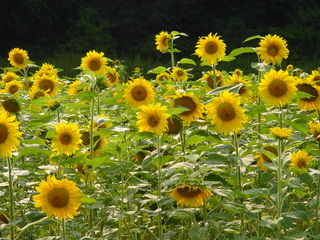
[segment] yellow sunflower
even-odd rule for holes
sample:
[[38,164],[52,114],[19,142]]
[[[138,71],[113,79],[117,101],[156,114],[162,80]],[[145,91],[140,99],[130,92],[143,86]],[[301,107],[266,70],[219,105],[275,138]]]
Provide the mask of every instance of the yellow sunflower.
[[53,151],[57,151],[59,155],[60,154],[72,155],[75,151],[79,149],[79,145],[82,141],[81,138],[81,134],[80,134],[78,125],[77,125],[73,123],[59,123],[55,128],[55,135],[53,140],[52,141],[52,147]]
[[186,93],[176,92],[176,96],[173,96],[174,101],[173,102],[173,107],[184,107],[188,109],[179,114],[179,115],[183,121],[183,123],[187,126],[191,124],[191,122],[195,121],[202,117],[202,114],[204,111],[203,105],[202,105],[197,97],[192,93]]
[[183,206],[188,207],[192,207],[196,208],[201,206],[204,205],[206,199],[213,195],[212,194],[210,190],[204,187],[195,185],[183,184],[176,187],[175,188],[171,194],[171,195],[177,202],[177,204]]
[[171,78],[170,74],[166,73],[168,72],[164,72],[162,73],[157,75],[156,78],[157,81],[166,81],[171,80]]
[[291,73],[292,72],[294,68],[292,64],[288,64],[290,65],[287,65],[286,70],[287,71]]
[[170,116],[171,115],[164,112],[168,109],[164,106],[159,105],[161,104],[157,104],[153,105],[148,105],[142,106],[139,108],[142,110],[138,113],[137,117],[138,119],[137,124],[139,128],[139,132],[152,132],[159,136],[163,134],[163,132],[167,130],[168,126],[168,122],[167,120]]
[[93,152],[94,156],[98,156],[102,154],[100,150],[106,145],[108,141],[107,140],[105,136],[94,136],[94,145]]
[[275,128],[270,128],[270,131],[276,138],[281,139],[289,138],[292,134],[292,130],[287,128],[273,127]]
[[189,80],[188,79],[188,75],[187,71],[181,68],[177,67],[174,67],[172,71],[171,76],[173,79],[173,80],[177,81],[181,81],[181,82]]
[[182,125],[181,120],[173,117],[169,117],[167,121],[168,121],[168,128],[167,133],[170,134],[177,134],[181,131],[182,127]]
[[306,151],[302,150],[300,150],[297,152],[292,154],[291,157],[290,162],[291,160],[290,166],[293,168],[307,169],[308,165],[313,159],[313,157],[309,155]]
[[21,108],[20,109],[20,105],[19,103],[16,99],[12,98],[7,98],[1,102],[1,108],[7,112],[7,113],[12,114],[10,113],[15,113],[19,112]]
[[2,75],[2,81],[3,85],[4,85],[9,82],[13,80],[16,80],[18,77],[18,75],[13,72],[9,71],[8,71]]
[[46,77],[44,76],[50,77],[57,78],[58,75],[56,74],[58,73],[57,69],[55,69],[54,65],[47,63],[43,63],[39,70],[39,71],[36,72],[34,76],[35,78],[40,77]]
[[13,80],[11,81],[7,83],[6,82],[5,88],[5,92],[7,93],[14,94],[19,91],[23,89],[24,87],[24,86],[20,81],[16,80]]
[[71,96],[75,96],[76,95],[80,92],[82,91],[89,90],[89,87],[87,87],[79,88],[80,84],[81,86],[81,81],[79,80],[77,80],[75,81],[69,85],[68,92]]
[[243,71],[240,69],[236,69],[233,71],[233,75],[234,74],[241,76],[243,75]]
[[320,109],[320,86],[317,86],[314,82],[309,79],[303,80],[304,79],[299,79],[295,82],[297,90],[311,95],[310,97],[306,97],[299,99],[297,104],[301,110],[316,110]]
[[31,99],[33,100],[38,98],[41,97],[47,97],[50,95],[47,92],[34,86],[35,87],[32,87],[29,94],[30,98]]
[[[220,86],[224,85],[224,81],[222,73],[220,71],[214,70],[216,71],[210,71],[202,75],[202,76],[201,80],[205,81],[207,85],[210,89],[215,89],[215,85],[217,87],[222,87]],[[216,81],[216,85],[214,81],[214,79]]]
[[239,94],[243,101],[244,102],[248,102],[252,100],[252,92],[247,88],[251,86],[251,83],[241,75],[239,75],[235,73],[234,72],[226,82],[225,85],[229,85],[238,84],[242,83],[242,85],[239,90],[238,94]]
[[240,106],[240,102],[241,98],[238,94],[233,94],[227,91],[225,91],[220,93],[219,97],[213,98],[210,103],[208,103],[206,107],[207,111],[207,116],[211,121],[215,128],[218,133],[225,133],[225,134],[233,132],[237,132],[243,127],[242,125],[247,122],[247,117],[244,112],[246,111]]
[[38,88],[47,92],[49,96],[53,97],[54,96],[58,94],[59,90],[59,83],[57,78],[52,76],[44,75],[43,76],[39,77],[41,76],[36,77],[33,87]]
[[112,124],[111,120],[108,116],[102,115],[96,115],[98,116],[94,116],[93,120],[93,124],[94,130],[102,129],[104,128],[108,128],[112,126]]
[[210,64],[214,64],[221,60],[225,55],[226,47],[226,45],[220,37],[221,36],[217,36],[217,34],[214,35],[213,36],[211,32],[208,36],[199,38],[198,43],[197,41],[195,53],[197,55],[201,58],[201,61],[204,61]]
[[320,71],[312,71],[312,74],[308,76],[308,80],[312,81],[313,82],[317,85],[320,86]]
[[161,52],[166,52],[170,46],[171,40],[171,36],[168,32],[164,31],[161,32],[155,36],[155,39],[156,49],[160,51]]
[[319,123],[315,123],[311,121],[309,121],[308,124],[310,128],[310,131],[313,136],[313,137],[316,141],[320,142],[320,125]]
[[48,176],[46,181],[42,181],[36,189],[39,194],[33,196],[33,200],[35,201],[35,207],[41,207],[41,210],[49,217],[53,215],[56,217],[61,219],[72,218],[76,215],[81,203],[80,204],[81,194],[80,190],[75,183],[69,180],[65,179],[61,180],[57,180],[54,176]]
[[93,50],[86,53],[86,56],[81,59],[81,68],[84,70],[88,70],[92,71],[96,73],[102,73],[104,70],[107,62],[107,58],[105,56],[104,58],[104,53],[102,52],[99,53]]
[[259,91],[261,96],[267,104],[274,106],[279,105],[284,105],[290,102],[293,97],[294,97],[296,89],[293,79],[291,76],[288,76],[287,72],[281,71],[283,70],[276,71],[272,69],[271,71],[265,74],[259,85]]
[[21,138],[21,134],[19,130],[19,123],[15,121],[15,116],[8,116],[6,112],[4,112],[0,111],[0,157],[4,158],[5,157],[11,157],[12,155],[12,151],[16,150],[18,145],[19,145],[19,140],[17,139]]
[[124,91],[124,101],[128,104],[129,104],[133,107],[138,107],[143,105],[147,105],[153,102],[155,95],[153,88],[150,82],[149,82],[142,77],[135,79],[129,83],[127,88]]
[[107,66],[106,69],[103,74],[104,74],[105,78],[105,79],[104,83],[106,87],[110,87],[114,86],[118,81],[119,83],[120,78],[120,74],[115,70],[117,69]]
[[262,61],[268,64],[272,63],[274,65],[279,64],[281,63],[283,59],[287,59],[289,54],[289,49],[288,51],[286,40],[276,35],[271,35],[269,34],[262,39],[259,44],[259,47],[257,47],[257,54],[261,57]]
[[[266,171],[268,170],[268,167],[263,164],[266,163],[270,163],[273,161],[270,158],[263,153],[260,153],[258,157],[258,160],[257,165],[261,170]],[[273,153],[276,157],[278,154],[278,153],[277,149],[273,146],[267,146],[262,149],[266,151]]]
[[27,51],[22,49],[17,48],[13,48],[9,53],[9,57],[8,59],[11,65],[16,68],[23,69],[27,67],[27,63],[29,59],[29,57]]

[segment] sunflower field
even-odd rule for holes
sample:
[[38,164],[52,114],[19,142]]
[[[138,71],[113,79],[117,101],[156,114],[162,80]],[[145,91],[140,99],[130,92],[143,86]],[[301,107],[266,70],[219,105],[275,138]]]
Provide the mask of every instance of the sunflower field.
[[[320,68],[308,73],[292,65],[284,65],[290,55],[286,40],[277,35],[255,36],[247,38],[242,44],[249,45],[232,50],[228,49],[221,36],[211,33],[198,39],[195,44],[194,56],[177,59],[179,43],[188,37],[186,33],[162,31],[155,36],[155,48],[171,60],[171,66],[159,66],[143,71],[138,67],[131,73],[121,60],[111,60],[105,53],[92,50],[83,55],[80,66],[74,66],[79,73],[74,77],[63,76],[63,70],[49,63],[36,63],[31,60],[27,51],[19,48],[12,49],[7,57],[11,67],[2,67],[0,93],[0,239],[21,240],[33,239],[46,240],[61,239],[158,240],[281,239],[320,239],[320,166],[319,162],[320,148]],[[234,61],[242,54],[255,54],[257,62],[250,63],[252,71],[246,73],[239,69],[229,72],[223,70],[218,63]]]

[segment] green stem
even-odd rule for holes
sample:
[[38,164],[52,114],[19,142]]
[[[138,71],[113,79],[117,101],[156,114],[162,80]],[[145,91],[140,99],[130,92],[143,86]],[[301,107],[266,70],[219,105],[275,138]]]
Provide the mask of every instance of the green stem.
[[181,121],[181,127],[180,134],[181,144],[183,155],[184,156],[186,155],[185,146],[185,131],[182,120]]
[[62,239],[65,240],[66,238],[65,224],[65,220],[66,219],[62,218],[62,223],[61,221],[62,227]]
[[320,222],[319,215],[319,211],[320,195],[320,175],[318,175],[317,191],[316,206],[316,235],[320,234],[319,233],[319,220]]
[[58,107],[56,111],[57,111],[57,120],[59,124],[61,120],[60,117],[60,112]]
[[173,43],[174,39],[172,37],[171,39],[170,50],[171,60],[172,70],[175,66],[174,54],[173,49]]
[[[161,195],[162,177],[162,167],[160,159],[159,160],[158,169],[158,209],[160,209],[159,211],[158,220],[159,235],[159,239],[161,240],[163,239],[162,232],[162,220],[160,205]],[[161,140],[160,136],[157,136],[157,149],[158,159],[161,155]]]
[[279,139],[278,146],[279,155],[278,153],[277,175],[277,211],[278,229],[278,239],[281,239],[281,224],[279,220],[281,216],[282,210],[282,196],[281,191],[282,187],[281,183],[282,175],[282,164],[283,166],[282,160],[282,156],[281,158],[282,152],[282,139]]
[[[10,222],[13,222],[14,214],[14,204],[13,191],[13,187],[12,170],[12,163],[10,158],[8,156],[7,160],[8,168],[8,172],[9,190],[9,202],[10,206],[9,210]],[[10,226],[10,239],[13,240],[14,238],[14,226]]]

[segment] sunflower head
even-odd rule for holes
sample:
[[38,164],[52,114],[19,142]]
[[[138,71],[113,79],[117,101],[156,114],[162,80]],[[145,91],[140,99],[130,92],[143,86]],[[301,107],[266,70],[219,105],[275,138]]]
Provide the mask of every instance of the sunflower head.
[[81,136],[78,125],[77,125],[73,123],[59,123],[55,128],[55,135],[53,140],[52,141],[52,147],[53,151],[57,151],[59,155],[60,154],[72,155],[75,151],[79,149],[79,145],[82,141]]
[[155,39],[156,49],[161,52],[166,52],[170,46],[172,37],[171,36],[168,32],[164,31],[161,32],[155,36]]
[[308,121],[309,128],[310,126],[310,131],[313,136],[313,137],[316,141],[320,142],[320,125],[319,123],[315,123],[311,121],[309,123]]
[[202,59],[201,60],[201,61],[206,62],[210,64],[215,64],[219,61],[225,56],[226,46],[226,45],[222,39],[221,40],[219,35],[218,37],[216,33],[214,36],[211,32],[208,36],[200,38],[197,43],[196,46],[195,54]]
[[150,82],[149,82],[142,77],[135,79],[129,83],[127,88],[125,89],[124,94],[124,101],[128,104],[129,104],[133,107],[137,107],[150,104],[153,100],[155,95],[153,88]]
[[18,145],[19,145],[19,140],[17,139],[21,138],[21,134],[19,130],[19,123],[15,121],[15,116],[10,116],[5,112],[0,111],[0,157],[11,157],[12,155],[12,151],[16,150]]
[[201,79],[205,81],[207,85],[210,89],[215,89],[215,87],[220,87],[224,84],[223,77],[222,73],[220,71],[214,70],[216,71],[210,71],[204,74],[203,75]]
[[279,139],[284,139],[289,138],[292,134],[292,130],[287,128],[273,127],[275,128],[270,128],[270,132],[271,132],[273,136]]
[[281,71],[283,70],[276,71],[272,69],[270,72],[266,73],[260,83],[259,87],[259,91],[261,96],[267,104],[274,106],[280,105],[284,105],[290,102],[292,98],[293,98],[295,94],[296,88],[294,84],[293,77],[289,76],[287,72]]
[[289,49],[288,51],[286,40],[276,35],[270,35],[270,34],[266,36],[259,42],[259,46],[257,49],[257,53],[264,63],[276,65],[281,63],[283,59],[287,59],[289,54]]
[[300,150],[297,152],[292,154],[291,157],[290,162],[291,160],[290,166],[293,168],[307,169],[308,165],[313,159],[313,157],[309,155],[306,151],[302,150]]
[[181,184],[181,185],[176,186],[171,195],[177,202],[177,204],[183,206],[196,208],[201,206],[204,205],[206,199],[213,195],[212,194],[210,190],[206,188],[201,186],[185,184]]
[[23,89],[24,87],[24,86],[20,81],[16,80],[13,80],[11,81],[7,83],[6,82],[5,88],[5,92],[7,93],[14,94]]
[[27,51],[22,49],[17,48],[13,48],[9,53],[9,57],[8,59],[10,63],[13,67],[21,69],[25,69],[27,66],[27,65],[29,58]]
[[8,98],[1,102],[2,109],[3,108],[7,113],[11,114],[9,113],[15,113],[19,112],[21,108],[20,109],[20,105],[19,103],[16,99],[12,98]]
[[75,183],[66,179],[61,180],[57,180],[54,176],[48,176],[47,181],[41,181],[40,185],[36,189],[39,194],[33,196],[33,200],[35,201],[35,207],[41,207],[41,210],[49,216],[49,217],[53,215],[58,218],[63,219],[70,218],[74,218],[80,205],[81,194],[80,190]]
[[56,77],[45,75],[40,76],[37,76],[35,81],[33,85],[33,87],[40,89],[44,91],[50,96],[52,97],[58,94],[59,88],[59,83]]
[[172,69],[171,78],[172,76],[173,80],[183,82],[183,81],[187,81],[188,79],[188,75],[187,71],[181,68],[177,67],[176,67]]
[[292,64],[289,64],[288,66],[287,64],[286,71],[291,72],[292,72],[294,68]]
[[47,92],[34,86],[33,88],[32,86],[30,93],[29,92],[30,99],[34,100],[35,99],[39,98],[40,97],[47,97],[50,95]]
[[252,92],[247,88],[251,86],[251,83],[241,75],[234,73],[233,73],[226,82],[225,84],[228,85],[240,84],[241,82],[242,86],[240,88],[238,93],[243,101],[246,102],[250,101],[252,96]]
[[107,66],[103,74],[104,76],[104,83],[106,87],[111,87],[113,86],[120,81],[120,75],[115,68],[112,68]]
[[149,105],[141,106],[140,109],[141,110],[138,114],[137,118],[138,118],[137,124],[140,132],[152,132],[159,136],[160,136],[164,133],[163,132],[167,130],[168,126],[168,122],[167,119],[171,116],[165,112],[168,109],[164,106],[159,105],[161,104],[156,104],[154,105]]
[[95,174],[92,168],[92,167],[86,165],[78,164],[77,164],[76,168],[78,171],[80,175],[81,180],[88,184],[88,183],[90,184],[94,183],[94,182],[96,178]]
[[170,134],[177,134],[181,131],[182,127],[182,123],[180,119],[173,117],[169,117],[167,121],[168,121],[168,128],[167,133]]
[[183,121],[184,124],[189,125],[194,121],[195,121],[202,117],[202,114],[204,111],[203,105],[202,105],[197,97],[192,93],[181,92],[177,92],[175,96],[173,96],[174,101],[173,102],[173,107],[183,107],[188,109],[184,111],[179,114],[179,115]]
[[162,73],[161,73],[156,76],[156,80],[159,81],[166,81],[171,80],[171,78],[170,74],[166,73],[168,72],[164,72]]
[[81,59],[81,68],[84,70],[89,70],[95,73],[101,73],[104,71],[107,61],[107,59],[108,58],[104,57],[104,53],[102,52],[99,53],[93,50],[86,53],[86,56]]
[[233,74],[235,74],[239,76],[242,76],[243,75],[243,71],[240,69],[235,69],[233,72]]
[[312,81],[313,83],[319,86],[320,86],[320,71],[312,71],[312,75],[311,73],[308,77],[308,80]]
[[2,81],[3,85],[4,85],[9,82],[13,80],[16,80],[18,77],[18,75],[13,72],[9,71],[5,72],[2,76]]
[[238,132],[243,126],[243,124],[247,122],[247,118],[245,114],[245,110],[240,106],[240,97],[238,94],[234,94],[226,91],[220,93],[219,97],[213,98],[210,103],[208,103],[206,107],[207,111],[207,116],[211,121],[215,128],[218,133],[223,133],[225,134],[233,132]]
[[88,87],[84,87],[80,88],[79,86],[81,85],[81,81],[79,80],[77,80],[75,81],[69,85],[68,92],[71,96],[74,96],[78,94],[79,92],[88,90],[89,89]]
[[[261,170],[266,171],[268,170],[268,167],[263,164],[266,163],[271,163],[271,159],[265,154],[264,153],[260,153],[259,155],[259,159],[257,163],[257,165]],[[266,146],[262,149],[264,150],[272,153],[276,156],[278,155],[278,153],[277,149],[273,146]]]
[[298,105],[301,110],[315,110],[320,109],[320,86],[316,85],[311,79],[297,79],[299,80],[295,81],[295,85],[298,91],[309,94],[311,96],[309,97],[304,97],[300,99],[299,98]]

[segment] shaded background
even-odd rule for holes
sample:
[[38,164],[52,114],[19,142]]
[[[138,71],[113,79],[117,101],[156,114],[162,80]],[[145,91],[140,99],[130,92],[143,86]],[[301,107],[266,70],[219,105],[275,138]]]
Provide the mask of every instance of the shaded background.
[[[121,0],[114,1],[92,0],[0,0],[0,30],[1,34],[0,57],[3,65],[11,48],[19,47],[27,50],[31,59],[37,63],[48,61],[60,68],[64,68],[67,73],[72,73],[72,69],[80,65],[80,59],[89,50],[103,51],[108,58],[125,60],[130,67],[152,68],[160,64],[167,65],[170,57],[166,54],[161,54],[155,50],[154,41],[154,36],[162,30],[170,31],[175,30],[188,34],[189,38],[181,38],[176,41],[178,49],[182,50],[179,57],[198,58],[192,55],[198,37],[206,35],[211,32],[222,36],[227,45],[227,54],[234,48],[245,46],[257,46],[258,40],[247,43],[242,43],[244,39],[253,35],[278,34],[287,40],[290,52],[289,58],[285,63],[291,63],[309,71],[319,66],[320,44],[320,0],[268,0],[262,1],[250,0],[246,1],[232,0],[209,1],[205,0],[175,0],[137,1]],[[250,68],[250,62],[256,60],[256,56],[252,55],[241,56],[231,63],[224,63],[222,67],[231,69],[237,67]]]

